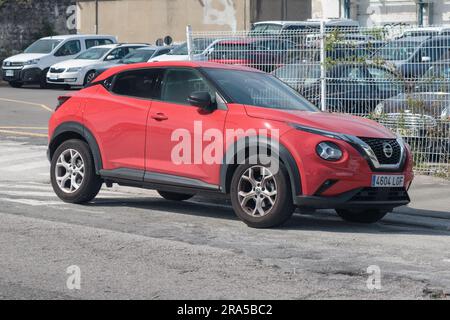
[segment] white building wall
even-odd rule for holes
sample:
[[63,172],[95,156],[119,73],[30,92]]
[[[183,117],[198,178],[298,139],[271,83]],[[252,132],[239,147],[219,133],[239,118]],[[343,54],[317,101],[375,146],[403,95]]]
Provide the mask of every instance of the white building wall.
[[[417,0],[351,0],[351,6],[352,18],[359,21],[362,26],[366,26],[401,23],[413,24],[417,24]],[[450,24],[450,0],[426,0],[423,2],[430,2],[432,5],[430,14],[424,17],[424,24],[432,24],[436,25],[445,24]],[[312,9],[312,14],[313,18],[330,18],[342,16],[343,12],[342,4],[344,0],[313,0]]]

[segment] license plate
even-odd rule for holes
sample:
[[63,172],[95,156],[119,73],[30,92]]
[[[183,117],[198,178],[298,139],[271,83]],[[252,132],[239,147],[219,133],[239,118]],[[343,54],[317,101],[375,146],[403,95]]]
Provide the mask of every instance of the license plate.
[[5,74],[7,78],[8,77],[13,77],[14,75],[14,71],[12,70],[6,70]]
[[403,175],[373,175],[372,178],[372,187],[403,187],[405,178]]
[[49,78],[51,80],[58,80],[59,76],[57,75],[50,75]]

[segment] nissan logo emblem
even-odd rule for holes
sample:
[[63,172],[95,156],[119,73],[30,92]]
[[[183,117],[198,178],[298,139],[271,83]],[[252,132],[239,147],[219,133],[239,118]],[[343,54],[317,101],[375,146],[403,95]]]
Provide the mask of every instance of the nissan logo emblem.
[[384,142],[383,145],[383,152],[386,157],[387,158],[391,158],[393,154],[394,151],[393,148],[390,143],[386,142]]

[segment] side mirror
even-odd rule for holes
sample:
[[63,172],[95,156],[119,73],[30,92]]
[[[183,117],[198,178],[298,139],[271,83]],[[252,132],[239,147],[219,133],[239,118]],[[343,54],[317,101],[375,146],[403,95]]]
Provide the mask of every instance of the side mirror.
[[105,60],[108,61],[114,60],[116,57],[113,55],[108,55]]
[[193,92],[188,98],[188,102],[193,106],[195,106],[205,110],[210,111],[214,110],[213,102],[210,93],[205,91],[200,91],[196,92]]
[[421,61],[422,62],[431,62],[431,57],[427,56],[422,56]]

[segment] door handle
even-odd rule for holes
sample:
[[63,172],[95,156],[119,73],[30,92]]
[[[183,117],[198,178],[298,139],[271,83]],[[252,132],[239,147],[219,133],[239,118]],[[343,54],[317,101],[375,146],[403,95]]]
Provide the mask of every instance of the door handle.
[[168,117],[163,113],[158,113],[153,115],[152,114],[152,119],[156,120],[157,121],[161,121],[168,120]]

